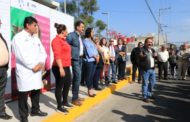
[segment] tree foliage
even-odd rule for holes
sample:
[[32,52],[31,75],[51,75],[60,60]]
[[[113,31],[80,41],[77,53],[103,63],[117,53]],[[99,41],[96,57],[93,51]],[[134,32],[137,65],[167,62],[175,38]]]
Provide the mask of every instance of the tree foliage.
[[[75,20],[83,20],[85,24],[85,26],[95,26],[96,29],[99,34],[105,29],[107,25],[102,21],[100,20],[96,20],[98,21],[94,22],[94,18],[93,16],[94,12],[98,11],[99,10],[99,6],[98,5],[97,0],[69,0],[71,1],[67,1],[67,13],[75,17]],[[61,8],[63,9],[61,9],[64,13],[64,3],[61,3]]]
[[104,29],[105,31],[105,29],[107,25],[101,20],[97,20],[96,22],[97,32],[100,34]]

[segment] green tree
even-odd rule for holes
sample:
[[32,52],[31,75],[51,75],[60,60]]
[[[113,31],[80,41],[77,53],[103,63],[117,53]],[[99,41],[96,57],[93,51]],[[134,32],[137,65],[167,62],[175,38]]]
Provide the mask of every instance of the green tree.
[[[85,24],[86,27],[89,26],[95,27],[99,35],[100,35],[101,32],[105,29],[107,25],[102,21],[100,20],[96,20],[98,21],[94,22],[94,18],[93,16],[94,12],[98,11],[99,10],[99,6],[98,5],[97,0],[68,0],[67,3],[67,13],[75,17],[75,20],[83,20]],[[64,13],[64,3],[61,3],[61,8],[63,9],[61,9]]]
[[100,36],[100,33],[104,30],[106,30],[104,29],[108,26],[101,20],[97,20],[96,22],[96,26],[97,32]]
[[[71,0],[73,1],[68,1],[66,6],[67,8],[67,13],[75,17],[79,16],[78,15],[78,11],[79,9],[75,0]],[[60,4],[61,8],[61,11],[64,12],[64,3],[62,3]]]
[[97,0],[82,0],[80,3],[80,4],[83,9],[82,8],[83,14],[91,15],[92,16],[94,12],[97,12],[95,11],[99,10],[98,3],[97,5]]

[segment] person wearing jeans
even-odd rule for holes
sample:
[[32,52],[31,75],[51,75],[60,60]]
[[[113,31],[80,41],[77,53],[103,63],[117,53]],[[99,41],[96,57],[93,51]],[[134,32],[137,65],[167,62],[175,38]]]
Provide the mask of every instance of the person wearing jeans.
[[85,74],[86,72],[84,79],[86,82],[87,87],[88,89],[88,93],[89,97],[94,97],[95,95],[93,89],[93,82],[94,74],[96,69],[96,65],[99,61],[99,55],[96,47],[94,43],[92,37],[93,39],[94,32],[93,28],[87,28],[85,32],[84,49],[85,50],[84,55],[85,53],[84,57],[85,63]]
[[67,39],[66,39],[69,44],[70,44],[71,48],[72,60],[71,59],[72,69],[73,76],[72,83],[72,103],[77,106],[81,106],[82,105],[82,101],[84,101],[84,99],[83,98],[79,98],[79,88],[81,80],[81,72],[82,66],[83,50],[84,52],[83,48],[83,44],[82,40],[81,35],[84,31],[84,22],[80,21],[77,21],[75,24],[75,31],[68,34]]
[[153,96],[152,91],[154,87],[156,81],[155,77],[155,73],[154,69],[150,69],[148,70],[144,70],[142,71],[143,77],[142,75],[143,82],[142,86],[143,92],[142,90],[143,94],[143,98],[145,99],[149,99],[148,98]]
[[57,109],[61,111],[61,112],[68,113],[68,112],[64,107],[64,106],[68,107],[72,107],[72,105],[68,103],[67,97],[68,97],[69,90],[71,83],[71,73],[70,69],[71,63],[71,48],[69,44],[67,43],[66,39],[67,33],[67,29],[65,25],[56,23],[55,26],[58,35],[53,39],[52,43],[52,47],[54,55],[54,60],[52,70],[55,77],[56,82],[55,95],[57,103]]
[[95,73],[93,79],[93,88],[96,90],[102,90],[102,89],[99,84],[101,72],[103,68],[104,62],[103,64],[103,59],[101,53],[101,47],[99,43],[99,37],[95,37],[95,39],[93,40],[99,54],[99,61],[100,62],[96,63],[96,68]]
[[143,48],[141,48],[141,50],[139,54],[139,65],[142,71],[142,91],[143,101],[145,102],[149,102],[149,98],[154,98],[153,93],[153,89],[155,85],[156,81],[154,67],[155,67],[155,63],[154,61],[157,56],[157,55],[152,47],[153,42],[153,38],[152,37],[148,37],[145,39],[145,43]]
[[109,78],[108,76],[109,81],[111,81],[113,83],[117,84],[116,79],[116,69],[115,60],[116,58],[115,57],[116,53],[115,55],[114,41],[113,39],[110,39],[109,43],[110,42],[109,46],[110,54],[110,61],[109,74]]

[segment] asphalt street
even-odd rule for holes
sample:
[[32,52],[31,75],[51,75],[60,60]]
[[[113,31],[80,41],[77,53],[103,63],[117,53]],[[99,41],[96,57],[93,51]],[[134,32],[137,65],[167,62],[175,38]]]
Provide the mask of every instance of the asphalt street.
[[119,91],[117,91],[102,103],[92,108],[92,109],[75,120],[75,122],[190,122],[190,79],[189,77],[185,80],[187,81],[177,80],[162,80],[161,82],[157,82],[154,93],[155,93],[156,99],[151,101],[150,103],[146,103],[142,101],[141,92],[141,84],[136,83],[130,84],[126,86]]

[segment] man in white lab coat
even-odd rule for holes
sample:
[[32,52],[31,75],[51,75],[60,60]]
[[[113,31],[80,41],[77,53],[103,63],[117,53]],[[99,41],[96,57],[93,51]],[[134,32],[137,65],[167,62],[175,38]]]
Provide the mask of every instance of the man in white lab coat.
[[31,109],[31,116],[47,116],[47,113],[41,111],[39,105],[40,89],[43,88],[42,77],[42,72],[45,62],[47,56],[44,48],[39,38],[33,35],[38,32],[37,31],[37,20],[34,18],[30,16],[31,17],[26,17],[24,21],[24,29],[20,32],[14,36],[12,43],[13,52],[14,52],[16,60],[16,77],[19,94],[18,104],[20,117],[21,117],[21,122],[28,122],[28,109],[27,100],[29,92],[30,92],[31,100],[32,104]]

